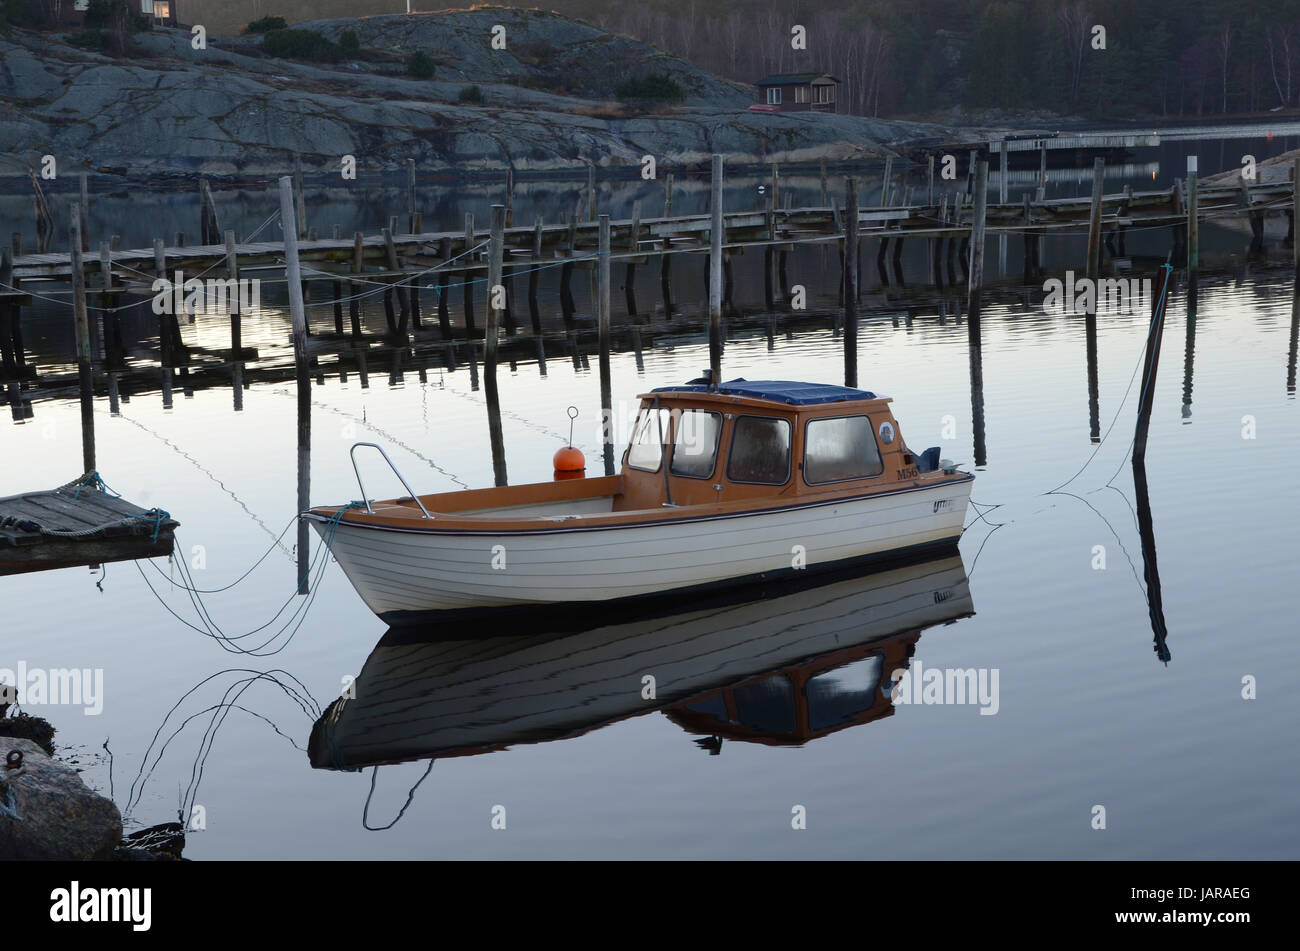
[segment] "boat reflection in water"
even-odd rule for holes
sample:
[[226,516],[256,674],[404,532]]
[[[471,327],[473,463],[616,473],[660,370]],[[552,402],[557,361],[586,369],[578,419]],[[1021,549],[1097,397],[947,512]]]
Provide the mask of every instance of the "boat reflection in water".
[[891,715],[894,711],[888,691],[893,670],[906,669],[923,630],[974,614],[965,568],[955,550],[949,555],[868,573],[845,572],[741,592],[664,617],[608,619],[580,631],[484,637],[482,622],[440,626],[424,634],[409,628],[390,630],[370,654],[352,691],[329,706],[314,726],[308,750],[313,767],[342,769],[489,752],[513,746],[576,736],[626,718],[660,710],[689,733],[703,735],[699,745],[716,753],[723,737],[775,745],[798,745],[835,731]]

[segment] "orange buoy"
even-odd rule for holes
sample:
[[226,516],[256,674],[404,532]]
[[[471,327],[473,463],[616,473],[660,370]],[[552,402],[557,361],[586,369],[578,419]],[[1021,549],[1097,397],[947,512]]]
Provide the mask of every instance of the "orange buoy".
[[555,480],[583,478],[585,471],[585,456],[581,451],[572,445],[568,445],[557,450],[553,458]]
[[554,479],[559,480],[583,478],[585,471],[585,455],[573,445],[573,424],[579,414],[577,407],[569,406],[567,412],[570,422],[570,436],[568,444],[557,450],[553,457]]

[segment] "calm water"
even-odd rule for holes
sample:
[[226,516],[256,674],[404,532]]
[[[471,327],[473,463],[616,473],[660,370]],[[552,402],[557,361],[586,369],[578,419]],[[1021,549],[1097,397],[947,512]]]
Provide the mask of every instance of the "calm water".
[[[1186,307],[1181,290],[1169,306],[1146,468],[1169,663],[1155,652],[1133,471],[1128,464],[1147,315],[1098,318],[1098,393],[1101,447],[1091,440],[1083,318],[1048,317],[1016,291],[986,303],[982,343],[986,461],[979,473],[960,557],[741,605],[710,606],[680,619],[634,619],[565,637],[485,626],[389,640],[335,565],[328,565],[300,618],[275,635],[307,599],[294,597],[293,531],[274,543],[296,512],[296,416],[294,386],[250,366],[240,412],[234,411],[227,367],[195,368],[165,410],[150,362],[127,374],[120,416],[96,399],[97,465],[110,485],[136,503],[166,507],[181,523],[177,546],[199,588],[224,588],[270,548],[266,561],[232,589],[202,596],[213,621],[231,636],[252,631],[289,601],[276,623],[236,643],[269,656],[245,656],[167,613],[197,624],[195,608],[165,561],[45,572],[0,580],[5,606],[1,666],[103,668],[103,714],[40,707],[88,767],[84,775],[143,826],[175,818],[179,804],[203,806],[207,829],[191,835],[186,854],[196,859],[307,857],[881,857],[1294,858],[1300,848],[1295,731],[1300,715],[1293,536],[1300,505],[1285,476],[1300,462],[1300,420],[1288,372],[1292,331],[1290,273],[1244,270],[1203,282],[1189,377]],[[346,450],[357,439],[381,442],[420,492],[492,484],[484,399],[467,374],[408,357],[401,374],[377,351],[365,387],[352,371],[343,383],[325,345],[312,406],[311,499],[323,504],[358,496]],[[907,442],[974,466],[968,332],[953,303],[887,297],[871,278],[860,333],[860,384],[891,396]],[[528,362],[499,379],[510,481],[549,480],[551,455],[568,435],[565,406],[581,410],[575,440],[598,467],[599,388],[594,353],[588,370],[553,355],[544,377]],[[0,427],[0,495],[60,484],[81,472],[80,410],[74,401],[41,393],[25,422]],[[843,350],[828,321],[767,335],[737,320],[723,360],[727,376],[841,381]],[[905,664],[998,670],[997,714],[969,705],[880,705],[875,679]],[[613,358],[614,400],[627,410],[645,389],[691,378],[709,361],[704,339],[685,333]],[[69,332],[41,319],[57,305],[27,317],[28,358],[58,379],[73,354]],[[268,365],[285,363],[288,323],[274,301],[243,332]],[[834,304],[834,255],[807,248],[791,256],[792,281],[808,283],[825,308]],[[357,698],[311,743],[316,718],[357,674]],[[762,302],[755,254],[737,263],[737,302]],[[690,314],[703,297],[700,263],[679,275],[678,306]],[[828,731],[801,744],[772,743],[803,714]],[[1044,253],[1049,275],[1081,263],[1077,245],[1062,241]],[[1242,236],[1207,227],[1204,240],[1223,255],[1245,246]],[[218,319],[201,318],[185,337],[223,345]],[[807,711],[783,703],[785,684],[808,677]],[[657,268],[643,268],[641,297],[647,313],[657,304]],[[1165,234],[1129,237],[1131,251],[1165,254]],[[749,731],[704,725],[729,702]],[[543,284],[543,313],[562,338],[554,285]],[[662,671],[657,702],[639,698],[645,671]],[[312,767],[316,764],[404,761],[354,772]],[[920,284],[925,261],[918,241],[905,261]],[[1093,806],[1106,807],[1107,830],[1090,828]],[[398,491],[373,468],[371,493]],[[793,806],[806,807],[807,830],[791,829]],[[1257,678],[1258,699],[1242,699],[1242,678]],[[493,807],[505,806],[506,830],[492,829]]]

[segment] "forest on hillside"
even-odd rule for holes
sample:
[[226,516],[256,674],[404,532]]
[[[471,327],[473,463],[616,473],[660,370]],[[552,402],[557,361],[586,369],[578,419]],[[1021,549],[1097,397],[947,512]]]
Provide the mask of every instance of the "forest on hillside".
[[[652,0],[615,4],[602,0],[548,0],[547,7],[650,43],[725,77],[749,83],[770,72],[827,71],[841,79],[841,110],[881,117],[927,114],[954,108],[1041,110],[1067,115],[1119,117],[1239,114],[1300,106],[1300,0],[815,0]],[[790,28],[797,23],[807,29],[807,50],[792,49]],[[1096,49],[1096,26],[1104,27],[1104,49]]]

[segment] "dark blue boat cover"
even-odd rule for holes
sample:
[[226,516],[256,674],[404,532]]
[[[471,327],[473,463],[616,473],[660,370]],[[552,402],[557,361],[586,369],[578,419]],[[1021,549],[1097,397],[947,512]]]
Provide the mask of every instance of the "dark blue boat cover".
[[[747,381],[742,378],[722,383],[717,393],[763,399],[798,406],[877,398],[872,392],[835,385],[787,381]],[[709,392],[711,387],[701,384],[696,385],[687,384],[657,388],[651,391],[656,393],[679,392]]]

